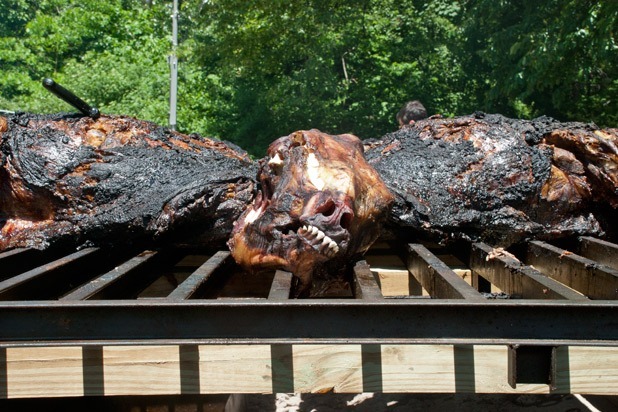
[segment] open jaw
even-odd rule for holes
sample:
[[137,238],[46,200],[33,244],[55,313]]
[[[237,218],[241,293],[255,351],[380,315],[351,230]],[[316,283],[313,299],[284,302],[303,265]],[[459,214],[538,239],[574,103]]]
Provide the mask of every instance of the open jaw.
[[272,143],[268,151],[268,157],[261,160],[258,175],[260,189],[253,202],[236,222],[228,244],[236,261],[248,270],[281,269],[291,271],[299,281],[301,290],[310,288],[313,275],[327,264],[331,267],[341,265],[355,255],[364,253],[378,236],[381,223],[385,218],[394,199],[376,172],[364,159],[362,145],[359,139],[351,135],[332,136],[312,130],[295,132]]

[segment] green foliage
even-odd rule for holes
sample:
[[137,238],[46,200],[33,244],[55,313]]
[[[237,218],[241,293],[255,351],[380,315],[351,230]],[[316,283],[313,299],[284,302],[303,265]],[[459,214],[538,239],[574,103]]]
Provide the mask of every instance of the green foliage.
[[533,2],[473,0],[468,3],[468,8],[476,13],[468,15],[464,25],[468,42],[465,49],[473,52],[474,59],[469,59],[467,72],[472,74],[472,68],[480,64],[484,70],[480,73],[489,87],[483,88],[480,100],[486,109],[498,110],[506,114],[525,115],[551,115],[564,120],[594,121],[604,125],[616,125],[618,121],[618,47],[615,30],[618,25],[618,3],[612,0],[596,1],[589,0],[575,1],[546,0]]
[[[612,0],[540,0],[534,3],[511,0],[360,0],[354,1],[318,0],[287,1],[279,0],[188,0],[181,2],[179,25],[179,85],[177,122],[179,130],[230,139],[259,157],[271,140],[302,128],[317,128],[330,133],[352,132],[363,138],[377,137],[397,128],[395,114],[406,101],[419,98],[431,112],[451,116],[482,110],[520,117],[531,117],[546,114],[565,120],[593,121],[606,126],[618,125],[618,47],[615,36],[618,25],[618,3]],[[49,112],[74,110],[41,88],[41,78],[51,76],[106,113],[123,113],[166,125],[169,107],[169,70],[167,59],[171,52],[171,1],[99,0],[0,0],[0,109]]]

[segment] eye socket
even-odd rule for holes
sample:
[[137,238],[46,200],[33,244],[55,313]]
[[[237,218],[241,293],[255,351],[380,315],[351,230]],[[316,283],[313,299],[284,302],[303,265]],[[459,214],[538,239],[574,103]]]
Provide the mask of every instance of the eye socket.
[[326,217],[331,216],[335,213],[336,209],[336,205],[335,204],[332,200],[329,200],[316,211]]

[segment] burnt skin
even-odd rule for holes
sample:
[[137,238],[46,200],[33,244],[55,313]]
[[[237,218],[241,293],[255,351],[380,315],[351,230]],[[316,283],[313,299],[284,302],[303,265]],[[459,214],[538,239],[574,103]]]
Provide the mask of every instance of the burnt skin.
[[269,146],[267,157],[261,160],[258,176],[260,190],[253,203],[236,222],[228,244],[235,261],[251,272],[269,269],[282,269],[292,272],[299,280],[299,293],[306,292],[310,288],[313,275],[327,264],[343,263],[356,255],[364,253],[379,236],[381,223],[385,220],[394,199],[376,171],[365,161],[361,141],[354,135],[329,135],[314,129],[309,131],[299,131],[278,139]]
[[0,118],[0,250],[16,248],[31,248],[44,249],[50,246],[80,246],[84,244],[102,245],[122,243],[174,243],[187,242],[219,247],[224,246],[232,229],[232,223],[252,200],[257,166],[246,154],[220,141],[199,136],[178,133],[152,123],[125,116],[101,116],[96,120],[89,117],[68,114],[44,115],[19,113]]

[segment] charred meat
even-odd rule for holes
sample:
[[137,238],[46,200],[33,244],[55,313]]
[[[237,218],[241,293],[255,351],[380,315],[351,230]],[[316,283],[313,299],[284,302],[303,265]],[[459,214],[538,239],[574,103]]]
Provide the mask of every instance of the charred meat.
[[575,235],[617,236],[618,180],[618,129],[603,129],[583,123],[561,123],[551,119],[519,120],[479,113],[467,117],[422,119],[378,140],[361,141],[353,135],[329,135],[316,130],[295,132],[272,143],[265,158],[255,163],[241,150],[220,141],[177,133],[148,122],[121,116],[88,117],[69,115],[40,116],[28,114],[0,116],[0,250],[19,247],[44,248],[51,244],[72,245],[168,240],[220,247],[226,240],[236,261],[249,271],[284,269],[296,274],[301,292],[309,289],[315,277],[335,273],[368,249],[384,228],[410,239],[426,238],[444,243],[457,239],[481,240],[503,248],[527,238],[552,238]]
[[584,123],[563,123],[544,117],[529,121],[510,119],[502,116],[479,114],[454,118],[430,118],[405,127],[377,141],[366,141],[366,156],[382,177],[396,198],[389,222],[392,230],[402,230],[410,236],[420,236],[443,242],[458,239],[484,240],[498,246],[507,246],[526,238],[553,238],[574,235],[616,235],[615,211],[618,206],[618,129],[603,129]]
[[121,116],[102,116],[95,120],[85,116],[17,114],[0,118],[0,250],[18,247],[44,248],[51,244],[120,243],[143,239],[180,239],[199,234],[202,242],[224,245],[232,229],[232,223],[252,200],[256,165],[244,153],[219,141],[174,132],[151,123]]

